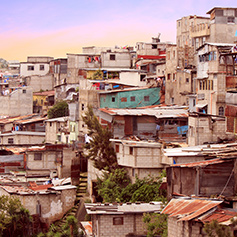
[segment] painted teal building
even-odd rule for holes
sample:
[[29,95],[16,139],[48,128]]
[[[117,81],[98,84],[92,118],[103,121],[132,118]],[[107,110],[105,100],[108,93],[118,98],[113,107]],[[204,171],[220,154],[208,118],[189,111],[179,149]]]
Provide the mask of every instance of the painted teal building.
[[100,108],[134,108],[160,104],[160,87],[156,87],[152,88],[132,88],[120,90],[104,91],[99,93],[100,99]]

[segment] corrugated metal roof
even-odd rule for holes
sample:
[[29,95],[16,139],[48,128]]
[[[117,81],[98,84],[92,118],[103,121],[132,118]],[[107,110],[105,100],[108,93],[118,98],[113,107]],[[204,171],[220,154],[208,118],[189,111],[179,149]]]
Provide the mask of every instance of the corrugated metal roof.
[[55,91],[53,89],[52,91],[47,91],[39,92],[35,92],[34,91],[33,96],[50,96],[55,95]]
[[0,119],[0,124],[2,124],[13,123],[14,121],[26,119],[28,118],[29,119],[35,116],[39,116],[36,114],[29,114],[31,115],[17,116],[4,118]]
[[237,215],[237,211],[233,209],[229,210],[230,209],[218,209],[213,212],[206,215],[204,215],[198,218],[198,220],[202,221],[204,223],[210,222],[214,220],[217,220],[219,223],[228,221],[229,220]]
[[87,236],[92,236],[93,233],[92,228],[92,222],[90,221],[82,221],[80,222],[83,227],[85,231]]
[[46,133],[44,132],[40,132],[24,131],[11,131],[13,132],[3,133],[0,134],[2,137],[7,136],[23,135],[29,136],[27,135],[36,136],[45,136]]
[[7,151],[10,151],[15,154],[19,154],[24,153],[27,149],[27,147],[5,147],[3,148]]
[[24,194],[35,194],[35,191],[32,190],[26,187],[22,186],[0,186],[2,188],[9,193],[13,193]]
[[47,122],[56,122],[54,121],[59,122],[64,122],[68,121],[69,117],[67,116],[65,117],[60,117],[44,120]]
[[88,214],[117,214],[136,213],[155,212],[160,212],[162,204],[162,202],[152,202],[150,203],[133,203],[113,204],[106,204],[90,203],[86,203],[85,206],[86,209]]
[[177,107],[171,107],[167,106],[167,107],[160,106],[156,106],[151,108],[150,107],[146,107],[137,109],[138,108],[132,109],[121,109],[105,108],[101,108],[100,111],[111,115],[117,115],[121,116],[125,115],[138,116],[146,115],[150,116],[154,116],[158,118],[168,118],[173,117],[171,118],[178,117],[188,117],[188,112],[185,108]]
[[73,185],[64,185],[60,186],[54,186],[48,189],[50,189],[58,191],[70,189],[76,189],[77,187]]
[[147,87],[136,87],[128,88],[113,90],[101,91],[98,93],[103,94],[107,94],[121,92],[133,91],[138,90],[145,90],[154,89],[149,87],[145,86]]
[[46,120],[48,118],[43,117],[45,118],[39,117],[37,118],[32,118],[18,121],[14,121],[14,124],[26,124],[30,123],[39,122]]
[[221,204],[223,201],[214,200],[194,199],[178,198],[180,199],[172,199],[168,204],[162,211],[161,213],[167,214],[173,217],[177,217],[180,221],[187,221],[195,218],[203,214]]
[[225,163],[223,162],[227,162],[229,161],[225,160],[219,158],[215,158],[217,159],[206,160],[197,162],[182,164],[176,164],[171,166],[174,167],[199,167],[206,166],[214,164]]
[[0,156],[0,163],[4,163],[4,162],[8,163],[13,162],[22,162],[24,160],[23,155],[13,154],[15,155],[6,155]]

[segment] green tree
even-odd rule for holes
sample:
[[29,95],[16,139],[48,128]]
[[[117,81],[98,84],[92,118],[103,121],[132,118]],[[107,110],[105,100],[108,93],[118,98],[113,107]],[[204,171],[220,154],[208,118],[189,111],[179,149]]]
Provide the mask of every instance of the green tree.
[[123,169],[116,169],[109,173],[104,172],[102,179],[98,178],[97,186],[98,192],[98,194],[102,197],[105,202],[115,202],[113,201],[121,202],[121,195],[122,191],[126,188],[129,183],[131,182],[128,176],[126,171]]
[[147,234],[148,237],[152,237],[157,235],[163,237],[167,237],[168,235],[167,217],[168,216],[164,214],[154,213],[144,213],[143,218],[143,222],[146,224]]
[[69,115],[69,111],[67,102],[65,101],[59,101],[61,102],[57,102],[52,108],[48,110],[48,117],[49,119],[54,118],[67,116]]
[[45,234],[41,233],[37,236],[40,237],[77,237],[79,236],[78,227],[78,223],[77,219],[73,216],[69,216],[66,218],[66,222],[62,227],[58,226],[54,225],[56,224],[51,224],[49,231]]
[[98,194],[103,198],[104,202],[115,202],[113,201],[122,202],[134,202],[139,201],[147,203],[151,201],[162,201],[164,204],[166,201],[166,193],[160,190],[160,187],[162,182],[163,174],[159,177],[146,177],[142,179],[136,178],[136,182],[132,184],[125,169],[117,169],[110,173],[105,173],[103,177],[98,179],[97,186]]
[[91,159],[94,163],[94,167],[100,170],[103,170],[111,172],[115,169],[118,168],[117,157],[116,159],[116,154],[110,140],[113,136],[112,132],[110,131],[108,127],[104,128],[100,123],[98,119],[95,115],[91,106],[89,106],[87,112],[86,110],[85,116],[81,116],[83,120],[87,126],[89,131],[88,134],[92,139],[89,143],[84,146],[87,150],[87,154],[83,154],[88,158]]
[[217,220],[214,220],[209,223],[206,223],[204,226],[204,230],[207,234],[210,237],[230,237],[234,236],[232,234],[229,226],[227,226],[219,224]]
[[2,195],[4,196],[0,196],[0,236],[30,236],[29,229],[30,231],[30,226],[32,222],[32,219],[30,215],[28,210],[23,207],[19,199],[14,197],[8,196]]

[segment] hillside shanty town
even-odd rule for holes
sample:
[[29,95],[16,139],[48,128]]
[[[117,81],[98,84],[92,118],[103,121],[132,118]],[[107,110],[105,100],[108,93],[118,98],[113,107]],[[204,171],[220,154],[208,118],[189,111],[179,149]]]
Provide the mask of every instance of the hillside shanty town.
[[91,236],[95,237],[154,236],[182,237],[237,236],[237,8],[214,7],[203,12],[207,17],[195,15],[184,16],[176,21],[176,42],[162,42],[162,33],[156,32],[149,42],[138,42],[133,46],[98,47],[94,46],[82,48],[82,53],[67,53],[65,58],[55,58],[51,56],[28,56],[24,62],[0,58],[0,236]]

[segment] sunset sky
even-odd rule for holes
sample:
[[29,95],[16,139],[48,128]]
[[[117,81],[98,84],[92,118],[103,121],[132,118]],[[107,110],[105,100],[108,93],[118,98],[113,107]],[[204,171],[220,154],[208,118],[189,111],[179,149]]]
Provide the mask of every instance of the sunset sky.
[[9,60],[15,60],[26,61],[28,56],[39,56],[66,57],[66,53],[81,53],[82,47],[87,46],[135,46],[136,42],[151,42],[151,38],[161,32],[161,41],[170,41],[175,42],[176,28],[176,20],[184,16],[192,15],[209,16],[205,13],[214,7],[237,7],[237,0],[184,0],[180,1],[172,0],[88,0],[42,0],[38,1],[20,0],[13,0],[11,1],[1,1],[0,8],[1,9],[0,18],[1,25],[0,30],[0,57]]

